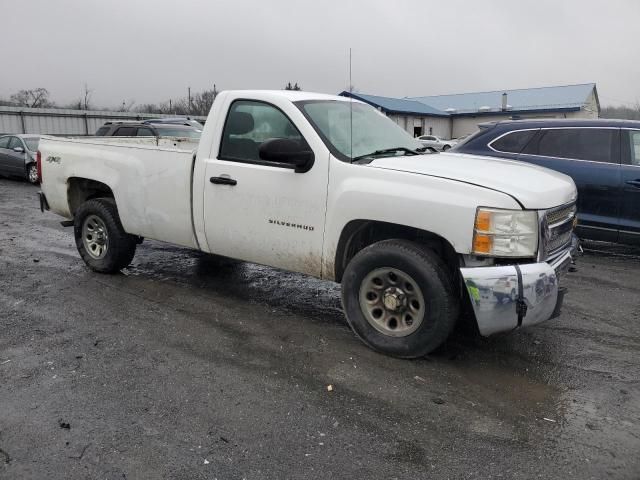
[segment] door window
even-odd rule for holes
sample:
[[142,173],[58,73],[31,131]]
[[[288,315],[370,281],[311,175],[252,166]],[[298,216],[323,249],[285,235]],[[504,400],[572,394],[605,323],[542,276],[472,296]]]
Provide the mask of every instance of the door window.
[[[543,130],[540,135],[536,154],[546,156],[609,163],[618,163],[618,158],[612,158],[611,152],[616,138],[617,129],[577,128],[557,129]],[[531,153],[527,147],[523,153]]]
[[142,127],[143,128],[138,128],[137,132],[137,136],[155,136],[152,130],[148,128]]
[[629,137],[630,159],[630,163],[633,165],[640,166],[640,131],[629,131]]
[[21,140],[17,137],[9,137],[11,138],[8,148],[11,149],[18,147],[20,147],[24,149],[24,147]]
[[515,153],[520,153],[532,138],[538,130],[524,130],[522,131],[516,131],[509,133],[490,143],[490,147],[500,152]]
[[283,112],[271,105],[263,102],[241,100],[233,103],[230,109],[225,123],[220,150],[220,158],[228,160],[238,160],[256,162],[263,162],[259,157],[259,150],[260,144],[269,139],[278,138],[287,138],[306,143],[298,130]]
[[134,136],[136,132],[136,128],[134,127],[119,127],[114,134],[114,136],[122,136],[120,137],[129,136]]
[[8,148],[9,142],[10,141],[12,137],[3,137],[1,138],[0,139],[0,148],[4,148],[4,149]]

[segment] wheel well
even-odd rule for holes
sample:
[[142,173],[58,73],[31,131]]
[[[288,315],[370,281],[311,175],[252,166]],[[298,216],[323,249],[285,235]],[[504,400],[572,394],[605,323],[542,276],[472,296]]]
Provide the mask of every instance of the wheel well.
[[335,262],[335,281],[340,282],[349,261],[362,249],[376,242],[389,239],[403,239],[413,241],[427,247],[436,253],[446,264],[455,278],[458,272],[459,264],[458,256],[451,244],[441,236],[428,231],[402,225],[385,222],[366,220],[355,220],[348,223],[343,230],[338,243]]
[[106,197],[110,198],[114,198],[113,192],[109,186],[101,182],[84,178],[73,177],[68,180],[68,186],[67,190],[69,209],[72,215],[74,215],[78,208],[86,201],[95,198],[102,198]]

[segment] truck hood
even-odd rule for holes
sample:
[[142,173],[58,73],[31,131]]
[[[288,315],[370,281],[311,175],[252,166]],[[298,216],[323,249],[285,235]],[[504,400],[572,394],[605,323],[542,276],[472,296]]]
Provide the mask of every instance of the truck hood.
[[514,198],[526,209],[547,209],[575,201],[577,197],[576,185],[569,176],[546,168],[518,161],[457,153],[435,154],[378,158],[368,165],[372,167],[399,171],[448,179],[471,184],[502,192]]

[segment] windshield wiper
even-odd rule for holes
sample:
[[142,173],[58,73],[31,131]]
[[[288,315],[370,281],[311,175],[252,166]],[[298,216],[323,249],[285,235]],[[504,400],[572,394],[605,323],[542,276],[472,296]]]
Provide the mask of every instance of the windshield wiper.
[[404,147],[394,147],[392,148],[382,149],[363,155],[358,156],[353,158],[352,161],[356,161],[364,158],[371,157],[384,154],[398,152],[403,152],[407,155],[417,155],[421,154],[417,151]]

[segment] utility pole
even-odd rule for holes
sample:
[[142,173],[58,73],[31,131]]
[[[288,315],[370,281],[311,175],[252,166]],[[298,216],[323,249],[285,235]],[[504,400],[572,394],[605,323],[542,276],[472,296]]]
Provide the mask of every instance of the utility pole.
[[188,87],[188,113],[191,114],[191,89],[192,88]]

